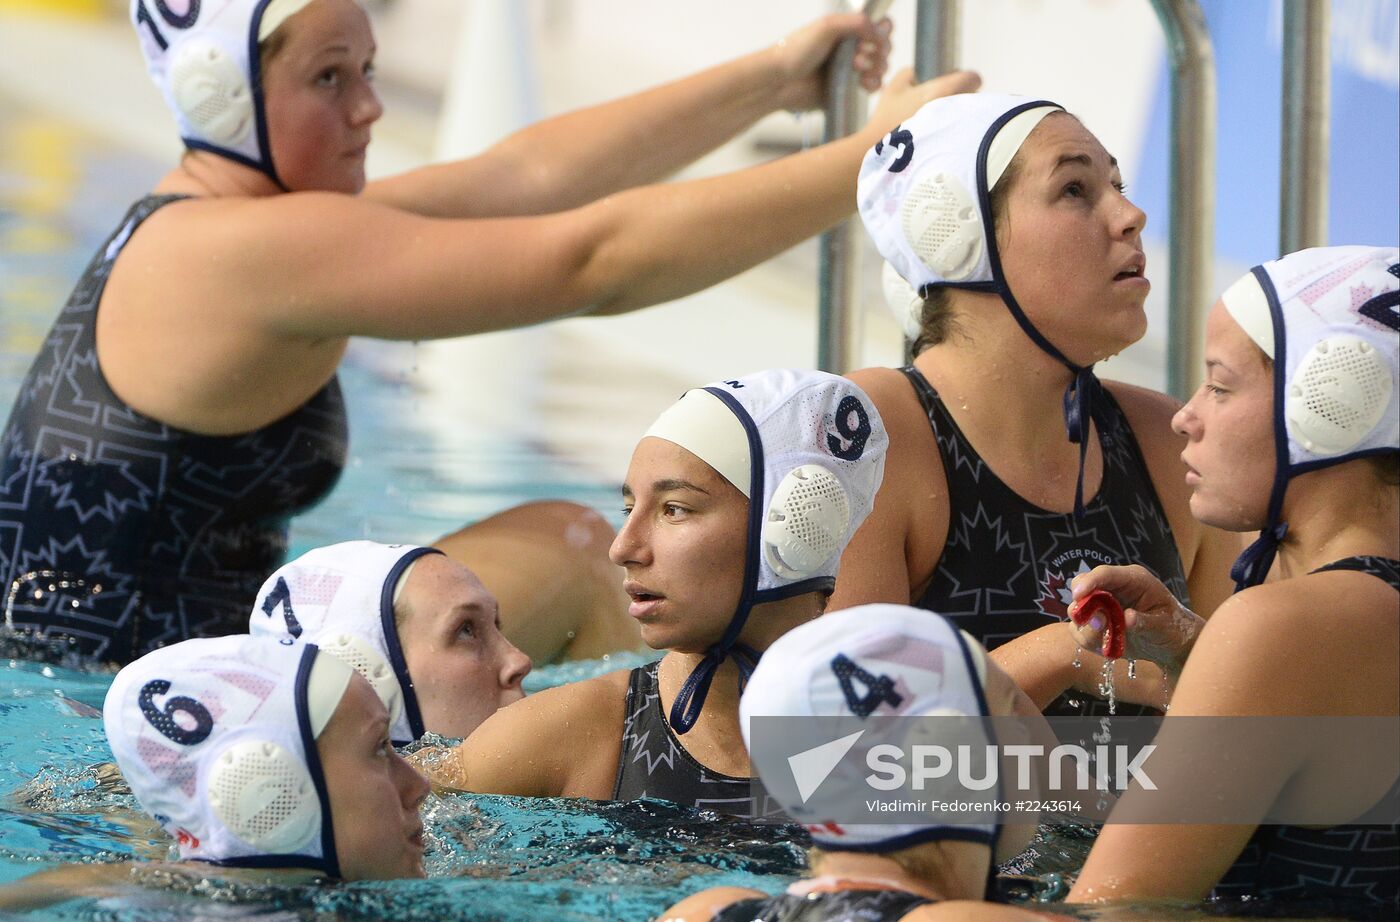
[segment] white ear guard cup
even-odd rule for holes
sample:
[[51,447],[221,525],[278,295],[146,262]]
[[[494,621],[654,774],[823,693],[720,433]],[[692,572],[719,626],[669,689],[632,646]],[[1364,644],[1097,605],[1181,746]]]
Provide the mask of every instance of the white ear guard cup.
[[244,140],[253,129],[254,107],[251,89],[237,62],[216,43],[202,38],[191,38],[182,43],[170,64],[170,85],[174,100],[184,116],[208,140],[219,145],[234,146]]
[[916,339],[921,331],[924,300],[900,275],[891,263],[884,262],[881,274],[883,293],[888,307],[898,323],[905,337],[911,340]]
[[321,652],[332,656],[355,670],[369,683],[388,711],[391,726],[398,720],[403,708],[401,686],[390,664],[369,642],[358,635],[343,632],[329,637],[318,637],[316,643]]
[[850,519],[850,503],[845,489],[835,474],[818,464],[805,464],[789,472],[776,488],[763,524],[761,537],[765,558],[774,572],[787,579],[801,579],[818,572],[839,550]]
[[1322,455],[1341,454],[1360,444],[1380,421],[1389,406],[1393,387],[1390,370],[1375,349],[1361,337],[1339,334],[1317,342],[1298,364],[1285,395],[1285,416],[1290,435],[1308,451]]
[[983,236],[979,212],[969,192],[958,178],[950,173],[939,172],[917,177],[905,193],[900,208],[901,228],[914,254],[931,269],[946,280],[956,282],[968,278],[977,268],[982,254]]
[[283,746],[273,741],[246,739],[228,746],[215,760],[207,777],[207,801],[230,832],[253,848],[271,854],[292,854],[302,850],[321,829],[321,807],[313,782],[305,766]]

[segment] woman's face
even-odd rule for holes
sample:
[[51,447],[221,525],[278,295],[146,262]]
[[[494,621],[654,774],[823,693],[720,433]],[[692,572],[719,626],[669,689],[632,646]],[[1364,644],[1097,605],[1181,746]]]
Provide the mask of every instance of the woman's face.
[[1109,357],[1141,338],[1147,328],[1144,305],[1149,289],[1140,237],[1147,216],[1124,196],[1116,162],[1075,117],[1058,113],[1042,120],[1020,149],[1006,199],[1006,213],[997,217],[997,243],[1005,279],[1029,320],[1074,363],[1087,364]]
[[267,123],[274,165],[284,185],[292,191],[328,191],[356,194],[365,186],[365,155],[371,136],[371,127],[383,111],[371,82],[375,44],[367,16],[353,0],[316,0],[286,21],[274,35],[286,38],[280,50],[272,57],[262,75]]
[[630,597],[629,614],[638,621],[644,642],[652,648],[701,653],[721,638],[738,604],[743,582],[747,529],[748,501],[740,491],[693,453],[667,440],[647,436],[636,447],[623,488],[626,520],[610,549],[610,560],[626,570],[624,589]]
[[355,673],[335,711],[316,742],[330,802],[336,850],[344,880],[423,877],[423,827],[418,809],[430,791],[427,780],[397,754],[389,739],[389,723],[386,709],[367,681]]
[[408,671],[412,679],[426,730],[448,737],[466,737],[495,711],[524,697],[521,682],[531,669],[531,659],[511,644],[501,632],[498,603],[470,571],[439,553],[420,557],[413,566],[396,607],[399,638]]
[[1189,506],[1195,518],[1209,525],[1235,531],[1259,529],[1266,522],[1268,502],[1276,468],[1273,423],[1273,372],[1264,354],[1229,314],[1219,301],[1208,315],[1206,327],[1206,381],[1173,419],[1173,429],[1188,439],[1181,457],[1189,469],[1186,478],[1193,491]]

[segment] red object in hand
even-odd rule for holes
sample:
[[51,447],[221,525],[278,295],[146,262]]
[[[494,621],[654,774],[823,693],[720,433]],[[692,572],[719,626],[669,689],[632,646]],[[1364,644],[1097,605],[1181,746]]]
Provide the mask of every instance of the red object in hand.
[[1125,649],[1125,619],[1123,610],[1116,599],[1109,591],[1095,589],[1070,607],[1069,615],[1075,625],[1082,626],[1092,619],[1095,615],[1102,614],[1105,620],[1102,655],[1109,659],[1117,659],[1122,657]]

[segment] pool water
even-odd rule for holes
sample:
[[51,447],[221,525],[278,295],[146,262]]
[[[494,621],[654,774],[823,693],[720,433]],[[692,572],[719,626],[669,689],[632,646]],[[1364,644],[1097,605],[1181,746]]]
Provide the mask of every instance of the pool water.
[[[318,886],[252,886],[147,874],[147,887],[132,887],[111,898],[77,900],[41,913],[44,918],[96,920],[304,919],[646,920],[693,891],[726,884],[777,893],[804,867],[800,832],[791,827],[756,826],[655,802],[607,804],[472,795],[430,800],[427,810],[429,880]],[[293,523],[293,553],[351,537],[422,543],[522,501],[564,497],[595,507],[617,524],[618,485],[601,481],[522,438],[442,439],[444,427],[473,426],[466,400],[462,418],[444,422],[427,417],[413,344],[353,343],[341,373],[350,413],[351,457],[343,478],[328,500]],[[110,676],[0,659],[0,884],[64,862],[105,862],[165,858],[170,848],[159,830],[96,767],[111,759],[98,716]],[[92,254],[126,210],[163,172],[162,166],[89,137],[72,127],[23,110],[0,93],[0,412],[5,413],[56,312]],[[1091,830],[1045,828],[1011,870],[1019,876],[1008,885],[1018,899],[1061,898],[1092,844]],[[643,662],[636,655],[543,668],[526,680],[531,691]],[[1252,907],[1172,907],[1171,918],[1195,918]],[[1166,907],[1144,908],[1142,917],[1163,918]]]
[[[350,884],[335,887],[192,885],[172,879],[159,888],[137,888],[107,900],[76,900],[43,913],[45,918],[86,919],[289,918],[288,913],[326,913],[345,918],[442,919],[646,919],[691,892],[708,886],[733,885],[777,891],[801,868],[804,855],[792,828],[756,826],[652,801],[610,804],[472,795],[431,799],[424,811],[430,847],[425,861],[432,880]],[[62,862],[100,862],[165,858],[169,846],[158,828],[140,814],[132,795],[100,779],[94,767],[111,759],[97,715],[111,677],[16,661],[0,663],[0,716],[7,732],[0,736],[0,884]],[[625,662],[541,668],[534,685],[556,684],[586,668],[594,674]]]

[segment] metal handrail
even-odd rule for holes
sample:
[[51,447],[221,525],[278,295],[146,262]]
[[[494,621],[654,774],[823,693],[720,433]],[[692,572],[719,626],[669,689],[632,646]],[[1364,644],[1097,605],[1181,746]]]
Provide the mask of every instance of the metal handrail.
[[960,0],[918,0],[915,27],[915,56],[914,60],[915,80],[923,82],[956,69],[959,55],[959,36]]
[[[852,217],[822,234],[819,249],[819,311],[817,368],[834,373],[843,373],[852,369],[859,353],[860,337],[859,315],[854,308],[859,277],[859,245],[862,229],[858,218]],[[828,66],[827,101],[825,113],[824,142],[851,135],[863,119],[865,95],[851,69],[859,40],[852,38],[842,42],[833,53]],[[884,15],[893,0],[866,0],[862,10],[873,20]]]
[[1212,302],[1211,291],[1214,257],[1214,195],[1216,143],[1216,86],[1213,50],[1201,9],[1195,0],[1151,0],[1164,31],[1171,65],[1171,140],[1169,230],[1170,235],[1167,372],[1167,392],[1186,400],[1204,373],[1204,317]]
[[1296,0],[1283,4],[1283,97],[1281,139],[1280,213],[1279,255],[1309,247],[1324,246],[1327,240],[1330,122],[1330,0]]

